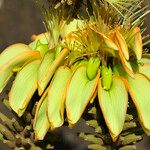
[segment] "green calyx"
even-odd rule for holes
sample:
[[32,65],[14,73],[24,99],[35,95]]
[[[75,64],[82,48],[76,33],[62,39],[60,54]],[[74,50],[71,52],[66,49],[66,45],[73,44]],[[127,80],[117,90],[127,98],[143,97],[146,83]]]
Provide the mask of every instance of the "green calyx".
[[36,46],[35,50],[36,48],[36,50],[40,51],[41,57],[43,57],[48,50],[48,44],[44,44],[39,40],[38,39]]
[[102,82],[102,86],[104,90],[109,90],[111,88],[112,78],[112,71],[111,67],[108,67],[103,65],[101,69]]
[[100,58],[98,57],[93,58],[95,57],[91,57],[88,62],[87,65],[87,75],[90,80],[91,80],[95,78],[97,74],[99,66],[100,66]]

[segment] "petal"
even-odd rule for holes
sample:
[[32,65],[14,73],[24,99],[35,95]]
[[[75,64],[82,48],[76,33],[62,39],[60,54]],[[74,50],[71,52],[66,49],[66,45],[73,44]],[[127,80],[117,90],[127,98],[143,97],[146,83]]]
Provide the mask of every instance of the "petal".
[[70,82],[68,82],[68,86],[66,100],[66,108],[68,120],[70,125],[74,124],[79,120],[85,109],[87,105],[92,98],[95,92],[97,86],[99,75],[100,77],[100,71],[98,71],[98,73],[96,77],[92,80],[89,80],[86,74],[86,66],[79,66],[74,72],[71,78],[70,77]]
[[27,45],[20,43],[17,44],[14,44],[6,48],[0,55],[0,68],[5,64],[12,59],[13,59],[20,54],[22,54],[22,53],[27,51],[32,49]]
[[119,54],[121,62],[126,72],[133,78],[134,78],[134,73],[131,65],[130,62],[125,59],[121,51],[119,49]]
[[142,64],[144,65],[140,64],[138,66],[139,70],[139,74],[140,73],[144,74],[150,81],[150,63],[148,64]]
[[137,26],[136,29],[135,27],[132,34],[132,38],[129,42],[130,48],[134,51],[137,58],[139,61],[142,57],[142,48],[143,50],[142,45],[142,39],[141,35],[140,30]]
[[13,45],[7,48],[0,56],[0,64],[1,62],[0,67],[0,92],[1,92],[9,80],[13,73],[13,69],[16,69],[18,67],[24,66],[22,65],[25,64],[25,63],[35,59],[39,59],[40,57],[40,53],[36,51],[29,50],[29,47],[27,45],[21,44],[16,44],[14,45]]
[[63,124],[64,120],[64,106],[66,91],[66,86],[68,79],[71,75],[71,71],[68,67],[62,66],[63,67],[59,67],[54,76],[51,82],[48,94],[47,109],[48,119],[50,123],[51,129],[53,129],[59,127]]
[[11,90],[9,94],[9,103],[11,107],[18,115],[18,116],[22,116],[25,110],[33,95],[37,88],[37,71],[40,64],[40,60],[36,60],[28,64],[18,73],[14,82],[12,86]]
[[149,109],[150,103],[150,81],[144,76],[140,74],[135,74],[135,78],[134,79],[128,76],[128,77],[125,78],[128,80],[124,80],[125,83],[128,89],[134,103],[136,107],[138,114],[140,122],[145,132],[149,135],[150,135],[150,115],[149,117],[150,111],[150,107]]
[[7,71],[3,71],[0,75],[0,93],[1,93],[10,79],[12,77],[13,73],[13,72],[10,71],[12,70],[5,70]]
[[53,51],[48,51],[45,55],[42,61],[38,70],[38,91],[40,96],[42,93],[42,89],[40,89],[40,83],[39,82],[45,78],[48,71],[52,64],[55,59],[55,52]]
[[150,54],[146,53],[148,54],[143,54],[142,57],[143,58],[138,61],[140,63],[149,63],[150,65]]
[[116,39],[120,49],[122,53],[126,60],[129,60],[129,52],[128,47],[124,38],[121,33],[117,30],[116,31]]
[[43,140],[49,128],[49,124],[48,119],[46,113],[46,105],[48,98],[48,96],[44,96],[46,97],[42,97],[38,103],[36,110],[36,112],[33,125],[34,130],[35,134],[35,139],[38,140]]
[[99,32],[92,28],[90,29],[92,30],[99,35],[99,37],[103,39],[107,47],[114,50],[118,50],[118,48],[116,44],[109,38],[107,37],[103,34]]
[[134,72],[143,74],[144,75],[149,79],[150,79],[150,59],[149,55],[147,55],[143,56],[143,58],[141,60],[137,61],[133,61],[131,62],[132,66],[132,67],[134,70]]
[[[41,95],[45,89],[47,85],[52,77],[54,73],[58,67],[64,60],[69,52],[69,50],[65,48],[65,49],[62,50],[57,57],[52,63],[48,63],[48,65],[46,69],[42,74],[42,77],[39,73],[38,71],[38,89],[39,95]],[[46,62],[41,62],[44,63]],[[45,63],[44,66],[45,68]],[[41,65],[43,65],[42,63]]]
[[106,124],[107,125],[113,140],[114,141],[116,141],[118,136],[121,132],[123,128],[126,114],[128,102],[128,94],[125,86],[121,78],[117,77],[113,77],[112,83],[111,87],[109,91],[107,91],[102,88],[101,79],[99,80],[98,87],[98,95],[100,107],[102,111]]

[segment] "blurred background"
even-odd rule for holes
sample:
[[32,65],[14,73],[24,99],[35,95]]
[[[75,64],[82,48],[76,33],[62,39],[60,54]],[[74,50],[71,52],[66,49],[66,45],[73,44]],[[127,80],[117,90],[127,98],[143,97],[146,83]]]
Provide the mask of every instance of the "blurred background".
[[40,33],[44,31],[44,27],[42,22],[42,18],[40,13],[36,8],[34,1],[30,0],[0,0],[0,50],[4,49],[7,46],[11,44],[19,42],[28,43],[30,40],[30,38],[33,33],[35,34]]
[[[34,0],[0,0],[0,51],[1,51],[8,46],[12,44],[20,42],[23,43],[28,43],[30,42],[30,38],[32,34],[38,34],[45,31],[44,26],[42,22],[42,17],[40,12],[37,8],[34,2]],[[138,144],[138,150],[149,150],[150,148],[150,139],[146,136],[144,136],[144,140]],[[148,28],[146,32],[146,34],[150,34],[150,27],[149,29],[150,21],[150,14],[146,16],[145,24]],[[5,109],[0,101],[0,106],[0,111],[7,113]],[[0,144],[0,150],[4,150],[9,148],[5,147],[1,142]],[[150,5],[150,0],[145,0],[144,5]],[[150,45],[146,46],[150,48]],[[0,100],[3,98],[1,97],[0,96]]]

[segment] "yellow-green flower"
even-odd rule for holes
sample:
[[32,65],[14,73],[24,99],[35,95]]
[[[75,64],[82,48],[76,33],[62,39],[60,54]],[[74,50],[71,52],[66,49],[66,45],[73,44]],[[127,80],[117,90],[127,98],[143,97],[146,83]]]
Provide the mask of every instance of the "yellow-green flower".
[[[143,129],[149,136],[150,132],[150,111],[149,107],[150,103],[150,55],[143,52],[142,33],[140,28],[141,22],[137,17],[142,11],[134,8],[133,1],[125,0],[106,0],[92,2],[93,15],[83,19],[74,19],[70,20],[70,16],[66,18],[66,13],[63,8],[54,9],[54,12],[45,11],[46,21],[48,32],[32,37],[33,41],[29,45],[21,44],[15,44],[5,49],[0,56],[0,92],[1,92],[14,72],[18,72],[9,94],[9,103],[11,107],[19,116],[23,115],[34,93],[37,89],[40,97],[37,107],[34,122],[35,139],[43,140],[49,128],[53,130],[63,125],[65,117],[66,117],[71,128],[76,122],[77,124],[89,102],[93,103],[98,94],[99,108],[101,110],[107,126],[113,140],[116,141],[123,128],[124,123],[130,95],[136,107],[140,122]],[[143,16],[148,12],[143,11]],[[121,4],[123,4],[123,8],[120,8]],[[124,15],[121,14],[125,11]],[[64,114],[66,110],[66,116]]]

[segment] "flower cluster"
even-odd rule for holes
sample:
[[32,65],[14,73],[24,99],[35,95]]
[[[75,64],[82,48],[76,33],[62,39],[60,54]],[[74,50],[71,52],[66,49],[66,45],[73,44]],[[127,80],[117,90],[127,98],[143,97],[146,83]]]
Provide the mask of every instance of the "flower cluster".
[[87,18],[73,18],[66,15],[64,3],[59,9],[52,8],[53,12],[48,9],[43,13],[45,16],[45,22],[48,32],[32,37],[33,42],[28,45],[22,44],[15,44],[10,46],[3,51],[0,56],[0,92],[1,92],[14,72],[18,72],[9,94],[9,103],[11,107],[19,116],[23,115],[34,93],[37,89],[40,97],[37,107],[34,122],[34,128],[36,139],[42,140],[50,128],[52,130],[63,125],[66,116],[70,127],[71,127],[80,119],[85,109],[89,103],[93,104],[96,96],[98,95],[99,105],[113,141],[116,141],[123,128],[128,105],[129,93],[135,105],[141,125],[146,133],[150,135],[150,111],[149,107],[150,103],[150,55],[143,52],[142,33],[141,29],[142,21],[142,16],[148,13],[145,9],[139,7],[140,5],[139,0],[132,1],[126,0],[95,0],[90,2],[92,11],[87,14]]

